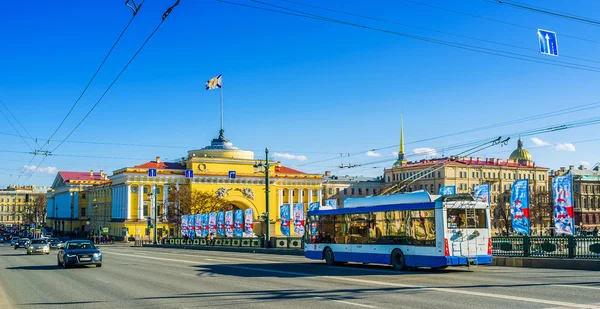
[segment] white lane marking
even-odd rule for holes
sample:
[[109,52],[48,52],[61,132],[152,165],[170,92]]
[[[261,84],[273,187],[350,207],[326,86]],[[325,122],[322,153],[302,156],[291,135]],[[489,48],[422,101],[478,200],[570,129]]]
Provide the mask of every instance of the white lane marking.
[[94,278],[98,281],[106,284],[108,284],[110,283],[106,281],[98,278]]
[[363,304],[350,302],[346,301],[331,299],[329,299],[321,297],[313,297],[316,299],[320,299],[327,300],[344,304],[357,306],[369,308],[378,308],[375,306],[367,305]]
[[[212,260],[199,255],[185,254],[176,253],[168,252],[162,252],[143,250],[139,250],[143,252],[144,252],[169,255],[174,254],[178,256],[182,256],[197,257],[202,258],[208,260]],[[248,261],[250,258],[228,258],[218,257],[218,260],[227,260],[244,261]],[[269,260],[262,259],[258,261],[261,262],[270,262],[283,263],[287,263],[290,261]],[[255,257],[251,258],[255,259]]]
[[[600,306],[591,306],[589,305],[541,299],[489,293],[463,290],[461,290],[450,288],[437,288],[396,283],[352,278],[336,276],[321,276],[318,278],[330,279],[337,281],[345,281],[365,284],[400,287],[442,292],[448,293],[501,299],[513,301],[519,301],[569,307],[592,309],[600,309]],[[299,276],[315,276],[314,274],[264,269],[251,267],[239,266],[224,264],[220,267],[226,267],[240,269],[266,272]],[[175,259],[170,259],[137,255],[116,253],[109,253],[111,254],[149,259],[198,264],[208,264],[201,262]]]
[[574,288],[591,289],[596,290],[600,290],[600,287],[596,287],[580,285],[567,285],[555,284],[551,284],[551,286],[564,287]]

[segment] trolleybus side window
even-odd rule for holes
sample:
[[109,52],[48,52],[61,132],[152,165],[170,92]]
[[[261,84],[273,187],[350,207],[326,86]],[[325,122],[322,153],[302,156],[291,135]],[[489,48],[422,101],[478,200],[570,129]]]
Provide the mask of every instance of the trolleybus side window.
[[452,208],[448,208],[447,211],[447,228],[451,229],[456,228],[487,228],[487,224],[486,209],[471,209],[467,210],[474,212],[467,216],[467,211],[463,208],[464,209]]
[[412,241],[415,245],[435,245],[435,219],[433,210],[418,210],[416,211],[411,211],[410,222],[410,237]]
[[349,215],[340,214],[342,215],[335,215],[334,218],[334,236],[333,243],[338,244],[345,244],[347,243],[345,237],[347,233],[347,218],[345,218]]
[[346,243],[350,243],[359,244],[368,243],[368,239],[369,223],[368,221],[369,215],[368,213],[362,213],[358,214],[353,214],[349,215],[350,219],[349,224],[348,233],[345,239]]

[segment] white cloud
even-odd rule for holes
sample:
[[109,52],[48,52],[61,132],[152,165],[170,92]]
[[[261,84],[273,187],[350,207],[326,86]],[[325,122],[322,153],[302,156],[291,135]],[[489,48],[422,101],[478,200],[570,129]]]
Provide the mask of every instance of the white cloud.
[[287,153],[274,153],[274,157],[279,158],[287,159],[292,160],[294,160],[305,161],[309,159],[306,156],[302,155],[295,155]]
[[58,171],[59,170],[55,167],[47,166],[49,167],[38,167],[34,165],[25,165],[23,169],[26,172],[36,172],[48,174],[56,174]]
[[394,156],[396,156],[400,153],[395,151],[390,153]]
[[382,155],[374,151],[367,151],[366,154],[366,156],[373,157],[379,157]]
[[574,145],[570,143],[564,143],[562,144],[557,144],[556,146],[556,150],[559,151],[568,151],[572,152],[576,151],[576,149]]
[[540,139],[536,137],[532,137],[534,138],[531,138],[531,141],[537,146],[547,146],[551,144],[547,142]]
[[437,155],[437,153],[435,149],[433,148],[429,148],[425,147],[423,148],[417,148],[413,149],[413,152],[417,154],[433,156]]
[[589,166],[591,164],[587,161],[580,161],[580,164],[583,165]]

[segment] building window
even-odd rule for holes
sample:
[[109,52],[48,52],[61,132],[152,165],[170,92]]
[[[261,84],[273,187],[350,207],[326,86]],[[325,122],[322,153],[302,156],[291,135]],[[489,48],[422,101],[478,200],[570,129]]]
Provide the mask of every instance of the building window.
[[353,188],[351,188],[351,195],[355,195],[355,189]]
[[285,197],[286,195],[286,190],[282,190],[282,196]]
[[87,208],[83,207],[81,209],[81,216],[84,217],[86,216],[86,209]]
[[333,188],[328,188],[328,194],[331,194],[329,195],[333,194]]
[[295,196],[295,192],[296,194],[295,190],[292,190],[292,197]]
[[358,194],[361,195],[362,195],[362,188],[358,188]]
[[82,199],[86,199],[86,193],[82,193]]
[[475,176],[475,172],[472,172],[472,178],[473,178],[477,177]]
[[136,186],[132,186],[131,188],[131,192],[134,194],[138,194],[138,187]]
[[143,208],[143,215],[144,217],[148,217],[149,215],[149,205],[146,203],[144,203]]
[[366,188],[365,190],[365,194],[368,195],[369,195],[369,188]]
[[346,195],[347,195],[347,190],[345,187],[343,190],[343,194]]
[[143,191],[144,194],[147,194],[148,192],[148,187],[146,186],[144,186]]
[[161,192],[160,187],[155,187],[155,194],[160,194]]
[[340,194],[338,193],[340,193],[340,188],[336,188],[336,193]]
[[[387,179],[388,182],[392,181],[390,180],[390,176],[388,176]],[[266,222],[266,221],[265,220],[265,222]]]

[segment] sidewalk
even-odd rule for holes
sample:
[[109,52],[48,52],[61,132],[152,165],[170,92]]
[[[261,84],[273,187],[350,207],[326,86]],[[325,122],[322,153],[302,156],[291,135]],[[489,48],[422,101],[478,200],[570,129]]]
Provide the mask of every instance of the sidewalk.
[[493,265],[497,266],[516,267],[543,268],[561,269],[584,270],[593,270],[597,271],[600,270],[600,260],[572,259],[547,258],[515,257],[509,257],[493,256]]
[[304,256],[304,251],[301,249],[289,249],[273,248],[265,249],[267,248],[245,247],[221,247],[190,245],[159,245],[145,244],[141,246],[143,247],[162,248],[192,250],[200,250],[213,251],[230,252],[249,253],[266,254],[287,255],[300,256]]

